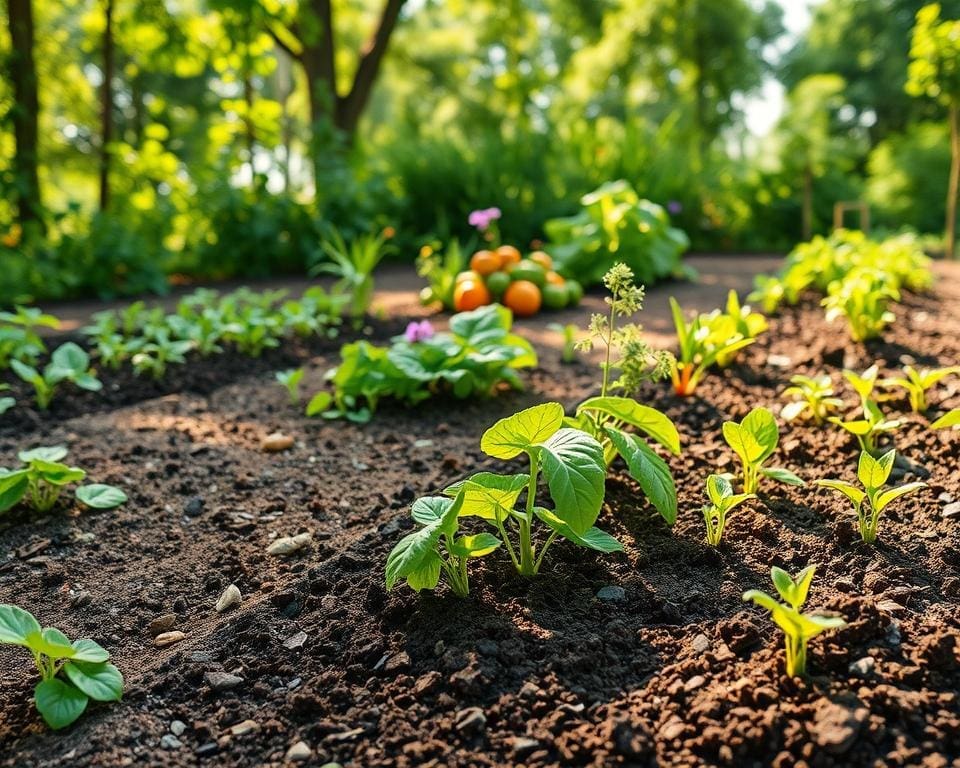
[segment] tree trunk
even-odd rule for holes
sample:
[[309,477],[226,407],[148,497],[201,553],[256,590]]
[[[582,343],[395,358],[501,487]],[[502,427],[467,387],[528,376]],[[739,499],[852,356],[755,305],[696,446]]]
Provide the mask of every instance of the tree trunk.
[[802,237],[804,241],[809,241],[812,236],[813,204],[813,174],[811,166],[808,162],[804,167],[803,174],[802,218]]
[[952,103],[949,109],[949,114],[951,141],[951,164],[946,211],[946,257],[952,259],[956,257],[955,245],[956,233],[956,218],[958,187],[960,183],[960,114],[960,104]]
[[113,14],[114,8],[114,0],[105,0],[105,25],[103,43],[102,125],[101,130],[101,147],[99,177],[99,206],[101,211],[105,211],[109,206],[110,198],[110,145],[113,140],[113,122],[114,102],[112,84],[115,69],[114,62]]
[[42,225],[42,207],[38,173],[38,126],[39,104],[37,77],[34,56],[34,29],[32,0],[7,0],[8,23],[12,46],[9,58],[9,67],[15,104],[12,110],[15,144],[14,169],[16,176],[18,217],[20,223],[38,222]]

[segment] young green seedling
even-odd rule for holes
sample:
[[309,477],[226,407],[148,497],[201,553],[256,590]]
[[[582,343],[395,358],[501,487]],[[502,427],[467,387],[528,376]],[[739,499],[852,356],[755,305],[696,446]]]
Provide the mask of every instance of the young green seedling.
[[904,376],[888,378],[879,383],[886,388],[901,388],[907,391],[912,411],[919,413],[927,410],[926,391],[948,376],[953,374],[960,373],[960,366],[954,366],[938,369],[916,369],[910,365],[904,365],[903,370]]
[[891,450],[876,459],[867,451],[862,452],[858,464],[858,478],[864,490],[842,480],[817,480],[815,484],[843,493],[853,504],[858,520],[858,528],[863,541],[869,544],[875,543],[877,537],[880,514],[890,503],[900,497],[926,487],[924,482],[912,482],[905,485],[884,490],[896,458],[896,450]]
[[278,382],[285,387],[288,393],[289,401],[291,405],[299,405],[301,398],[299,387],[305,373],[303,368],[275,372],[275,377]]
[[459,517],[463,512],[465,492],[460,490],[454,498],[431,496],[418,499],[412,506],[411,515],[422,527],[402,539],[390,553],[386,566],[386,586],[389,591],[401,579],[405,579],[408,585],[417,592],[423,589],[435,589],[442,573],[446,576],[452,591],[458,596],[465,597],[469,595],[468,560],[490,554],[501,545],[500,539],[489,533],[458,536]]
[[46,351],[46,346],[36,329],[43,327],[59,328],[59,321],[56,317],[43,313],[40,309],[32,307],[15,306],[15,312],[0,311],[0,370],[7,369],[11,360],[18,360],[23,363],[32,364]]
[[934,421],[930,426],[933,429],[937,429],[960,426],[960,408],[955,408],[945,414]]
[[758,489],[761,476],[791,485],[800,486],[804,485],[804,481],[785,468],[766,468],[762,465],[775,452],[779,439],[779,430],[773,414],[767,408],[759,407],[754,409],[739,423],[732,421],[724,422],[722,429],[725,440],[742,462],[743,494],[755,494]]
[[41,679],[35,688],[34,697],[36,708],[50,728],[57,730],[68,726],[82,715],[91,699],[98,701],[119,701],[123,691],[123,676],[117,668],[108,662],[110,654],[90,638],[71,642],[59,629],[42,627],[31,613],[14,605],[0,604],[0,643],[21,646],[30,651]]
[[835,411],[843,405],[843,400],[834,396],[834,390],[829,376],[825,375],[814,378],[801,375],[795,375],[790,380],[792,385],[784,390],[783,397],[797,398],[783,406],[781,410],[781,416],[787,421],[791,421],[805,414],[817,424],[821,424],[829,415],[831,411]]
[[[53,507],[65,486],[85,480],[86,474],[84,470],[64,464],[60,461],[67,455],[67,449],[62,446],[36,448],[19,452],[18,457],[25,466],[12,470],[0,467],[0,513],[5,512],[26,498],[29,505],[36,512],[45,513]],[[105,484],[90,484],[78,488],[75,494],[77,499],[86,506],[97,509],[112,509],[126,502],[127,496],[122,490]]]
[[875,455],[879,454],[878,439],[883,433],[894,431],[902,425],[900,421],[886,418],[875,401],[871,398],[877,382],[878,374],[878,366],[872,365],[861,374],[848,370],[843,370],[843,375],[855,390],[860,399],[863,417],[847,421],[835,416],[828,417],[828,421],[835,424],[856,437],[862,451]]
[[91,368],[88,354],[74,342],[67,342],[59,347],[52,353],[51,362],[41,371],[18,360],[11,360],[11,366],[17,376],[34,387],[36,403],[41,410],[47,410],[59,385],[66,381],[74,383],[77,387],[90,391],[98,391],[102,389],[102,384]]
[[834,281],[828,288],[828,295],[821,302],[826,309],[826,319],[830,322],[841,316],[846,318],[852,340],[859,342],[880,336],[885,326],[894,321],[895,317],[887,308],[890,300],[899,301],[900,293],[883,272],[869,268],[853,269],[841,279]]
[[757,590],[749,590],[743,594],[743,601],[751,601],[771,612],[771,617],[784,633],[786,653],[786,674],[792,677],[806,677],[807,648],[809,640],[825,631],[843,628],[847,624],[842,618],[815,613],[801,614],[800,610],[807,597],[816,566],[810,564],[795,577],[775,566],[771,568],[771,578],[777,591],[784,602],[779,602],[767,593]]
[[572,323],[565,324],[555,323],[549,323],[548,329],[562,335],[563,339],[563,345],[561,355],[561,361],[566,364],[572,363],[576,360],[577,330],[577,326]]
[[[737,292],[731,289],[728,294],[726,310],[723,314],[718,310],[707,316],[708,338],[729,340],[738,336],[743,339],[754,339],[768,329],[767,319],[760,313],[752,311],[750,305],[741,305]],[[717,364],[722,368],[728,367],[733,361],[738,351],[737,349],[727,349],[717,354]]]
[[725,475],[711,474],[707,477],[706,486],[707,495],[710,503],[703,506],[703,511],[707,533],[707,542],[713,547],[719,546],[725,526],[727,513],[740,504],[757,496],[751,493],[735,494],[729,479]]

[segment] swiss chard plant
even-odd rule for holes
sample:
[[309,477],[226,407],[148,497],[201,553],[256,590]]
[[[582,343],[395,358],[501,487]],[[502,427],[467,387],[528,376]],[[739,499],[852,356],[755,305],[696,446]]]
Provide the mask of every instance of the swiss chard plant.
[[925,412],[928,407],[926,392],[948,376],[960,373],[960,366],[951,366],[939,369],[916,369],[910,365],[904,365],[902,376],[892,377],[879,381],[880,385],[888,389],[902,389],[907,393],[912,411],[918,413]]
[[341,364],[327,374],[335,392],[320,391],[307,405],[307,415],[321,414],[327,418],[345,417],[360,422],[369,420],[380,401],[389,397],[412,405],[445,391],[460,399],[477,395],[492,395],[502,383],[520,390],[523,386],[517,370],[536,365],[537,357],[529,341],[511,332],[512,313],[500,305],[488,305],[472,311],[460,313],[450,319],[450,333],[421,332],[395,337],[390,347],[379,347],[365,341],[346,344],[341,350]]
[[37,407],[42,410],[48,409],[59,387],[65,382],[69,382],[82,389],[90,391],[101,391],[102,384],[91,367],[89,356],[83,349],[73,342],[67,342],[58,347],[52,354],[50,362],[41,370],[16,360],[11,360],[11,367],[19,378],[33,386]]
[[790,378],[791,386],[784,389],[783,398],[794,398],[781,408],[781,415],[785,421],[792,421],[802,416],[810,419],[816,424],[822,424],[831,413],[842,407],[843,403],[841,399],[834,396],[834,390],[830,377],[826,375],[815,377],[809,377],[802,375],[795,375]]
[[725,440],[741,461],[742,468],[743,494],[754,494],[758,491],[760,479],[764,477],[791,485],[800,486],[804,485],[804,481],[787,469],[763,466],[776,450],[779,440],[779,430],[774,416],[767,408],[759,407],[754,409],[739,423],[732,421],[724,422],[722,429]]
[[792,677],[806,677],[808,644],[810,640],[825,631],[840,629],[847,625],[843,618],[817,613],[800,613],[806,601],[816,567],[810,564],[794,577],[776,566],[771,569],[771,578],[782,602],[760,590],[749,590],[743,594],[743,600],[753,602],[771,613],[771,618],[784,633],[786,653],[786,674]]
[[[67,449],[62,446],[36,448],[19,452],[18,458],[23,466],[12,469],[0,467],[0,514],[25,501],[35,512],[44,513],[53,508],[65,486],[84,481],[87,473],[82,469],[62,463],[67,454]],[[112,509],[126,502],[128,496],[120,489],[109,485],[96,483],[78,487],[75,493],[77,499],[86,506],[97,509]]]
[[891,450],[877,458],[865,451],[861,454],[858,464],[857,476],[862,488],[846,481],[826,479],[816,481],[817,485],[840,492],[852,502],[858,522],[858,528],[863,541],[869,544],[875,543],[877,537],[880,515],[890,503],[903,496],[926,487],[924,482],[912,482],[896,487],[884,489],[894,465],[896,454],[895,450]]
[[728,477],[718,474],[709,474],[706,483],[706,490],[709,501],[703,508],[703,512],[706,526],[708,544],[715,547],[720,544],[725,527],[727,514],[737,506],[750,499],[756,498],[756,494],[748,493],[736,494]]
[[110,654],[92,639],[80,639],[72,642],[57,628],[43,628],[32,614],[16,605],[0,604],[0,643],[23,647],[31,653],[40,679],[34,690],[35,706],[49,727],[55,730],[62,729],[75,721],[84,713],[90,700],[107,702],[120,700],[123,690],[123,676],[115,666],[109,663]]

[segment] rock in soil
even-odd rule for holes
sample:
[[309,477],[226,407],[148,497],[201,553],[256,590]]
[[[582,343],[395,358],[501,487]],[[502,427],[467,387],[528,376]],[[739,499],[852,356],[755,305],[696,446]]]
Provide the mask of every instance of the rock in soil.
[[185,639],[186,635],[183,631],[179,631],[162,632],[154,638],[154,645],[157,647],[166,647],[177,643]]
[[239,588],[234,584],[230,584],[223,592],[216,603],[215,607],[216,613],[222,613],[232,606],[240,603],[242,598]]

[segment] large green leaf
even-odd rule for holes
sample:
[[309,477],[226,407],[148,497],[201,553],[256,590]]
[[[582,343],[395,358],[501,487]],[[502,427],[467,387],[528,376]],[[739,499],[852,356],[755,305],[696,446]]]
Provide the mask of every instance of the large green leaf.
[[922,482],[912,482],[901,486],[884,491],[877,495],[873,502],[876,511],[880,512],[893,501],[900,497],[926,487],[926,484]]
[[606,471],[602,447],[597,440],[578,430],[562,427],[540,444],[543,469],[558,516],[568,524],[575,533],[582,535],[591,527],[599,514],[605,491],[604,483]]
[[733,495],[733,488],[731,482],[726,476],[718,474],[710,474],[707,479],[706,483],[707,495],[713,505],[719,508],[721,508],[725,500]]
[[539,519],[562,536],[575,544],[587,548],[606,553],[618,551],[623,551],[623,547],[616,538],[596,527],[591,527],[582,534],[578,534],[565,522],[558,517],[551,511],[541,507],[535,507],[534,511]]
[[483,434],[481,441],[481,449],[490,456],[504,460],[513,458],[550,437],[560,428],[564,417],[563,407],[558,403],[551,402],[531,407],[498,421]]
[[450,331],[459,336],[470,346],[475,346],[489,341],[502,339],[510,328],[512,324],[512,314],[510,310],[498,304],[494,304],[481,307],[475,310],[455,314],[450,321]]
[[32,470],[38,473],[43,481],[56,486],[63,486],[72,483],[82,481],[86,476],[86,472],[79,468],[73,467],[57,462],[50,462],[38,459],[34,459],[31,463]]
[[98,483],[79,487],[75,493],[77,499],[87,506],[96,509],[112,509],[124,504],[128,499],[126,493],[122,490],[113,486]]
[[936,429],[960,426],[960,408],[955,408],[945,414],[936,420],[930,425],[932,429]]
[[41,632],[41,626],[31,613],[17,606],[8,604],[0,604],[0,643],[28,646],[30,637],[39,637]]
[[578,416],[585,411],[591,411],[603,413],[643,431],[674,454],[680,454],[679,433],[671,420],[664,414],[654,408],[640,404],[632,398],[607,396],[591,398],[581,403],[577,409]]
[[464,481],[446,489],[443,493],[450,494],[463,492],[463,506],[460,516],[475,516],[494,521],[504,521],[514,508],[520,494],[529,484],[529,474],[501,475],[487,472],[483,472],[472,476]]
[[92,639],[82,638],[73,643],[74,654],[71,660],[94,663],[107,661],[109,658],[109,653]]
[[406,575],[406,582],[414,591],[418,592],[423,589],[434,590],[439,582],[441,571],[441,557],[435,552],[431,551],[418,568]]
[[859,488],[851,484],[844,481],[824,479],[815,481],[816,485],[841,492],[859,508],[866,496],[865,492]]
[[727,443],[744,464],[752,466],[759,462],[765,450],[750,432],[735,422],[724,422],[722,426],[722,433]]
[[85,710],[88,702],[88,697],[74,686],[57,678],[53,678],[39,683],[35,689],[35,700],[37,709],[49,727],[55,730],[61,729],[69,725],[79,718]]
[[440,496],[429,496],[416,499],[411,508],[411,516],[414,520],[422,525],[429,525],[440,521],[453,503],[453,499]]
[[772,455],[777,446],[779,438],[779,430],[774,415],[767,408],[759,407],[754,409],[741,421],[741,427],[749,432],[763,449],[763,453],[760,458],[761,462]]
[[39,460],[47,462],[60,462],[68,454],[68,449],[63,446],[50,446],[48,447],[39,447],[18,452],[18,458],[25,463],[29,463],[35,460]]
[[33,649],[48,656],[55,659],[72,658],[76,655],[76,651],[67,636],[59,630],[55,628],[43,628],[40,640],[31,644]]
[[4,474],[0,474],[0,513],[7,511],[18,503],[23,498],[27,491],[29,486],[29,474],[27,470],[20,470],[12,472],[8,472]]
[[394,586],[398,580],[403,579],[426,568],[432,568],[431,559],[437,557],[436,550],[441,534],[440,521],[436,521],[406,536],[397,543],[388,557],[385,570],[386,574],[386,586],[388,590]]
[[67,677],[83,694],[97,701],[114,701],[121,699],[123,688],[123,676],[114,665],[102,662],[94,663],[71,660],[66,663],[63,668]]
[[481,557],[497,549],[502,543],[500,539],[490,533],[481,533],[479,534],[459,537],[454,541],[453,554],[462,557],[470,557],[474,558]]
[[51,362],[53,366],[77,374],[85,372],[89,366],[89,356],[83,349],[73,342],[67,342],[58,347],[51,355]]
[[606,431],[613,444],[626,463],[630,474],[640,485],[645,495],[668,523],[672,525],[677,519],[677,495],[674,480],[666,462],[660,457],[641,439],[631,434],[608,427]]

